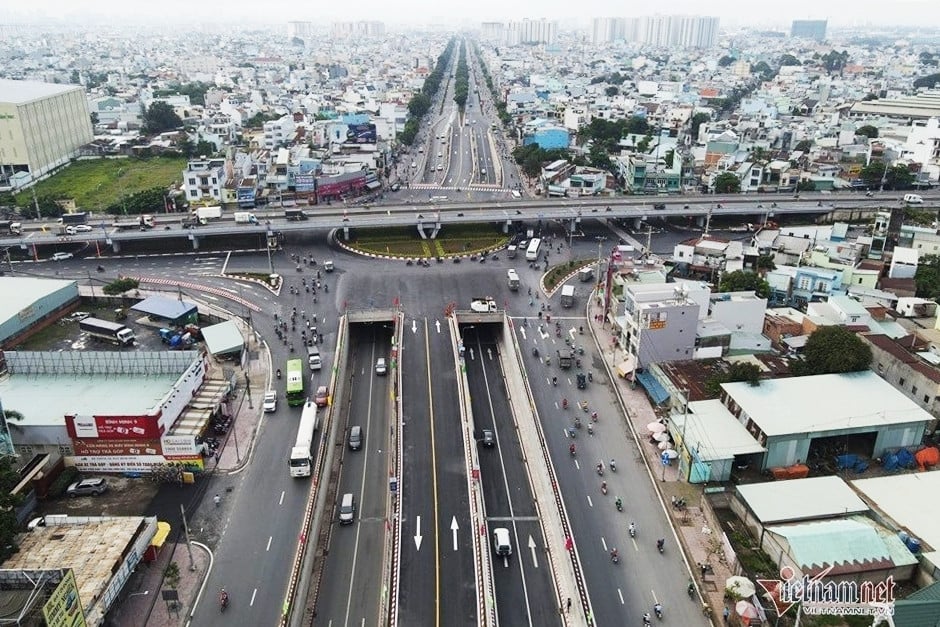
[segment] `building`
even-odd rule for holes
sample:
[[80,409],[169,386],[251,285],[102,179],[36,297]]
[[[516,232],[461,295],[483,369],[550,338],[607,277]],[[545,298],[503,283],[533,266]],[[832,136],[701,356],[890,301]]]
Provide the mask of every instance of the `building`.
[[66,313],[77,308],[79,303],[79,293],[76,281],[18,277],[0,277],[0,291],[4,296],[0,301],[0,348],[10,348],[25,340],[28,336],[56,322]]
[[225,171],[225,160],[221,158],[190,160],[182,174],[183,188],[186,200],[190,202],[203,200],[221,202],[223,197],[222,190],[228,180]]
[[288,39],[298,39],[305,40],[314,34],[313,22],[305,21],[289,21],[287,24],[287,35]]
[[289,145],[293,141],[296,128],[296,125],[292,115],[285,115],[277,120],[271,120],[263,123],[264,141],[264,148],[268,150],[272,150]]
[[[940,90],[931,90],[922,93],[894,98],[886,98],[867,101],[859,101],[853,104],[848,113],[849,117],[856,117],[871,118],[882,117],[894,120],[917,121],[926,121],[931,118],[940,117]],[[929,127],[924,133],[930,133]]]
[[796,37],[812,39],[819,41],[825,41],[827,25],[827,20],[793,20],[791,27],[791,37]]
[[481,24],[481,31],[480,35],[483,40],[496,43],[502,42],[504,37],[504,24],[501,22],[485,22]]
[[620,344],[635,361],[638,369],[642,369],[653,363],[693,359],[698,321],[707,311],[709,292],[707,285],[694,282],[681,282],[677,283],[644,285],[637,284],[625,286],[622,313],[615,318],[621,330]]
[[599,18],[594,21],[592,37],[609,37],[600,41],[615,41],[620,39],[630,42],[659,47],[700,48],[713,47],[717,42],[720,18],[702,16],[656,15],[631,18]]
[[525,19],[521,22],[509,22],[506,32],[506,43],[509,45],[528,44],[551,44],[555,43],[558,24],[554,21],[550,21],[543,18],[537,20],[533,20]]
[[93,133],[89,109],[84,88],[80,86],[0,79],[0,187],[6,187],[11,176],[17,173],[29,173],[34,180],[69,162],[71,158],[78,156],[81,147],[92,142]]
[[332,36],[337,37],[352,38],[366,36],[381,36],[385,34],[385,26],[383,22],[377,21],[353,21],[349,22],[337,22],[332,24]]

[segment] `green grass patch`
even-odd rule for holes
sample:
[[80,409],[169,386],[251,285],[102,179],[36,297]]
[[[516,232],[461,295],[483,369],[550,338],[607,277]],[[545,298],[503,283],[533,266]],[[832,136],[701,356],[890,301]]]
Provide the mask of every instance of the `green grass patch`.
[[413,227],[398,227],[378,229],[355,229],[347,245],[364,253],[419,258],[442,257],[454,255],[477,254],[504,246],[508,243],[509,236],[500,232],[498,228],[490,225],[449,225],[441,229],[434,240],[422,239]]
[[580,259],[572,260],[550,267],[544,278],[545,290],[552,291],[556,287],[568,276],[582,267],[596,263],[596,258],[588,258],[586,259]]
[[[153,157],[146,159],[131,158],[123,159],[99,159],[75,161],[62,170],[36,185],[36,196],[51,196],[59,200],[72,199],[80,210],[96,212],[121,201],[122,197],[156,187],[167,188],[182,179],[182,171],[186,166],[186,158]],[[32,206],[32,191],[17,194],[15,198],[17,206],[24,209]]]

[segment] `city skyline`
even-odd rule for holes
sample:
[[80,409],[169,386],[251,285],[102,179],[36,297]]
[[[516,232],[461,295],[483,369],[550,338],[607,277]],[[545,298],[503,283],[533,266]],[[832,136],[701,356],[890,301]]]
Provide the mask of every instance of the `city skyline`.
[[[93,5],[79,4],[66,0],[36,0],[28,4],[0,9],[0,24],[12,22],[92,23],[149,21],[187,23],[250,21],[260,24],[278,24],[294,20],[319,22],[377,20],[393,24],[471,24],[486,21],[514,21],[526,18],[563,20],[567,25],[586,24],[597,17],[637,17],[651,12],[642,8],[615,8],[600,0],[587,0],[575,6],[560,0],[507,4],[494,0],[478,0],[472,3],[459,3],[442,8],[441,4],[432,0],[411,0],[395,3],[367,0],[357,5],[355,13],[341,4],[305,9],[285,0],[268,0],[260,11],[257,4],[235,0],[224,4],[209,2],[194,4],[177,0],[145,5],[107,0],[100,0]],[[753,3],[742,0],[730,0],[705,7],[691,0],[675,0],[668,9],[655,12],[662,15],[705,15],[719,17],[723,27],[754,25],[788,27],[793,19],[825,19],[834,27],[904,25],[935,29],[940,23],[940,3],[924,0],[896,0],[890,3],[872,0],[837,0],[824,5],[808,0],[795,0],[787,5],[787,11],[762,12],[754,9]]]

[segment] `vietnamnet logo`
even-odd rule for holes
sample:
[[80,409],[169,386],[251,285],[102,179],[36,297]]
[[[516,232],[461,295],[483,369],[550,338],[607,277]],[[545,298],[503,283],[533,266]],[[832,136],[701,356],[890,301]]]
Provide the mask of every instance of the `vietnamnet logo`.
[[784,614],[795,605],[802,604],[801,613],[817,615],[857,615],[886,616],[894,614],[894,595],[895,581],[890,576],[881,582],[826,581],[825,577],[830,573],[833,567],[831,566],[811,578],[807,576],[797,577],[793,569],[787,566],[780,569],[780,579],[757,579],[757,583],[769,594],[779,615]]

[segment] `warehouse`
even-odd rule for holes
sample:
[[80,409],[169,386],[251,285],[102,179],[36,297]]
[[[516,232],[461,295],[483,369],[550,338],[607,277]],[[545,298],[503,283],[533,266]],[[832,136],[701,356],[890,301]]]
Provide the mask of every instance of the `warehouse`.
[[65,164],[78,155],[80,148],[93,140],[92,125],[84,88],[80,86],[0,79],[0,182],[5,182],[15,173],[29,173],[34,180]]
[[33,333],[57,321],[62,315],[77,307],[80,301],[77,281],[64,280],[12,277],[0,277],[0,294],[4,295],[0,302],[0,348],[7,349],[14,347]]

